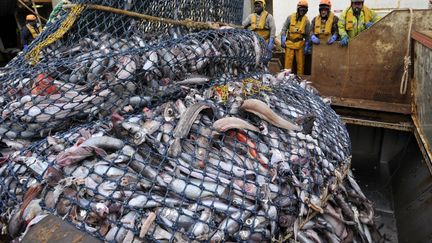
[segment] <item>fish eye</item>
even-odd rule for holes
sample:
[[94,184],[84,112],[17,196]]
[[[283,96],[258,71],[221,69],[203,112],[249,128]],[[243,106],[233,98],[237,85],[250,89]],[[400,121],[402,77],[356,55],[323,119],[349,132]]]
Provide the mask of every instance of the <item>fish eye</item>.
[[249,218],[244,222],[248,225],[252,225],[253,221],[251,218]]
[[236,199],[233,200],[233,205],[236,206],[240,206],[240,201],[239,201]]
[[169,108],[167,111],[168,115],[173,115],[174,111],[173,113],[173,109]]

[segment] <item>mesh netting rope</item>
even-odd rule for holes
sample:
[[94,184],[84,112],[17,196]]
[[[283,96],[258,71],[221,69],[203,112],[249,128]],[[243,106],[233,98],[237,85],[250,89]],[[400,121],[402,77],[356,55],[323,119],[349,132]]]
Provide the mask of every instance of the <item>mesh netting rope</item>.
[[[4,134],[9,137],[35,137],[52,129],[60,129],[59,123],[68,122],[72,118],[84,119],[86,114],[94,116],[102,114],[97,110],[109,112],[113,109],[142,103],[139,98],[148,94],[166,92],[181,85],[194,84],[207,84],[214,80],[245,75],[250,71],[263,69],[262,60],[268,60],[269,55],[263,42],[248,32],[235,30],[225,30],[221,31],[208,31],[204,33],[190,34],[174,41],[166,41],[149,46],[139,47],[139,43],[123,43],[113,48],[110,41],[115,45],[116,39],[107,40],[106,45],[97,45],[92,38],[105,38],[94,32],[91,37],[72,47],[77,52],[61,52],[57,50],[47,54],[30,73],[9,72],[3,77],[4,103],[2,115],[3,123],[0,129],[0,134]],[[234,46],[229,43],[243,42],[243,44]],[[43,128],[37,124],[48,121]],[[81,52],[87,50],[86,54]]]
[[[0,193],[0,222],[11,237],[21,237],[24,229],[47,214],[58,215],[83,231],[110,242],[157,241],[278,241],[285,242],[289,239],[310,240],[371,242],[373,228],[373,207],[349,172],[351,147],[347,131],[336,114],[308,83],[285,71],[275,76],[268,74],[266,66],[271,56],[263,39],[246,30],[226,29],[201,30],[202,25],[191,25],[190,22],[240,24],[242,1],[145,1],[83,0],[73,1],[74,11],[62,10],[60,14],[28,48],[32,51],[20,55],[0,71],[0,137]],[[133,18],[123,13],[158,17],[177,21],[172,23]],[[80,7],[98,5],[123,10],[121,14]],[[31,57],[38,62],[29,62],[24,55]]]
[[[323,213],[329,196],[337,191],[347,172],[347,167],[338,172],[337,166],[349,165],[349,141],[345,130],[332,110],[316,97],[309,95],[297,85],[269,85],[272,91],[253,92],[254,87],[239,82],[228,84],[228,98],[225,102],[217,91],[211,95],[212,87],[201,91],[191,90],[182,98],[145,110],[143,115],[124,118],[115,113],[110,120],[76,128],[69,132],[47,139],[23,152],[2,168],[11,177],[19,177],[30,172],[34,179],[22,181],[11,179],[15,185],[1,185],[13,190],[11,205],[20,205],[26,197],[24,192],[34,187],[42,187],[41,192],[30,197],[30,205],[42,205],[36,210],[58,214],[84,230],[108,241],[123,241],[129,233],[134,237],[139,237],[139,232],[144,231],[146,240],[231,240],[271,239],[292,235],[292,231],[298,231],[318,212]],[[267,100],[269,107],[291,119],[300,118],[313,112],[313,129],[306,134],[302,132],[285,132],[273,124],[261,121],[252,113],[239,112],[248,108],[237,107],[236,98],[251,100]],[[199,119],[191,124],[190,133],[180,139],[181,153],[174,153],[177,126],[186,118]],[[191,116],[189,110],[203,105],[214,111]],[[153,212],[156,216],[153,226],[148,229],[140,227]],[[220,125],[228,114],[232,114],[228,124]],[[239,120],[232,121],[233,117],[249,122],[247,126]],[[286,222],[290,218],[299,216],[298,221]],[[204,104],[198,97],[207,95]],[[303,111],[297,110],[296,106],[302,104]],[[102,219],[107,226],[98,225]],[[112,214],[124,217],[109,218]],[[306,110],[303,104],[311,104]],[[326,132],[318,132],[322,127]],[[294,223],[299,227],[292,229]],[[367,207],[360,203],[358,207]],[[286,190],[283,185],[290,185]],[[339,136],[331,138],[325,136]]]

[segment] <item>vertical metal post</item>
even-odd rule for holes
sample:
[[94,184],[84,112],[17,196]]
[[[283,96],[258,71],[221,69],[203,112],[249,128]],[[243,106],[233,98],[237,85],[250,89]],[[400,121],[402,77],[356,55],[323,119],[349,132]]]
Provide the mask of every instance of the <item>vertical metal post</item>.
[[40,26],[42,29],[42,23],[40,17],[40,16],[36,7],[36,5],[34,1],[35,0],[31,0],[32,4],[32,6],[36,14],[36,16],[38,20]]

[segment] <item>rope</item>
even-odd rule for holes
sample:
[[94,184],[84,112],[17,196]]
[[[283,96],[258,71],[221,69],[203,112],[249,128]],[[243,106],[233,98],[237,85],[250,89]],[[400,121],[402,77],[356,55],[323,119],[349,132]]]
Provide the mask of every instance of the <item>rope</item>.
[[85,6],[83,5],[74,5],[66,19],[62,22],[61,26],[53,33],[49,35],[46,39],[40,42],[31,50],[26,54],[26,58],[30,61],[32,65],[34,65],[38,62],[40,58],[39,54],[43,48],[53,43],[63,37],[63,36],[72,26],[76,20],[77,18],[85,8]]
[[[243,29],[243,27],[241,26],[230,24],[218,22],[200,22],[194,21],[190,19],[182,20],[176,20],[158,17],[153,16],[125,10],[111,7],[107,6],[92,4],[83,4],[89,9],[109,12],[117,14],[127,15],[127,16],[139,18],[144,19],[150,22],[160,22],[168,24],[184,26],[188,28],[205,29],[218,29],[222,26],[228,26],[234,28]],[[67,4],[62,7],[65,9],[72,8],[77,4]]]
[[247,78],[242,81],[242,93],[245,97],[253,95],[261,92],[262,91],[271,91],[271,88],[265,85],[263,85],[261,81],[251,78]]
[[[255,94],[259,93],[262,91],[267,91],[271,92],[272,90],[269,86],[263,85],[261,81],[251,78],[247,78],[243,80],[242,81],[242,95],[245,97],[251,96]],[[214,89],[216,93],[220,96],[222,102],[224,103],[227,101],[230,94],[229,91],[229,85],[221,85],[219,86],[215,86]]]
[[401,79],[400,90],[400,94],[402,95],[406,94],[407,87],[408,83],[409,73],[409,67],[411,64],[410,50],[411,40],[411,36],[413,20],[413,12],[412,8],[409,8],[410,14],[410,21],[408,34],[407,39],[407,47],[406,54],[404,58],[404,71]]
[[31,0],[32,6],[36,14],[36,16],[40,26],[40,28],[42,28],[42,24],[41,19],[39,14],[35,3],[34,0]]

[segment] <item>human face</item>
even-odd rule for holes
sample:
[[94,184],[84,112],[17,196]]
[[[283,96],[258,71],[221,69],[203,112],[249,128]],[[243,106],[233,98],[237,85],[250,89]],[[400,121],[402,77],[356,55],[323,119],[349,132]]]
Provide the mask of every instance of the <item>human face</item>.
[[328,16],[328,12],[329,12],[328,8],[327,8],[323,7],[325,8],[320,8],[320,14],[321,18],[324,18]]
[[298,10],[298,14],[301,16],[303,16],[307,13],[308,9],[309,8],[304,7],[299,7]]
[[263,10],[263,6],[259,3],[258,2],[254,4],[254,7],[255,13],[260,14]]
[[360,12],[363,7],[363,2],[352,2],[351,5],[354,12],[355,13],[360,13]]

